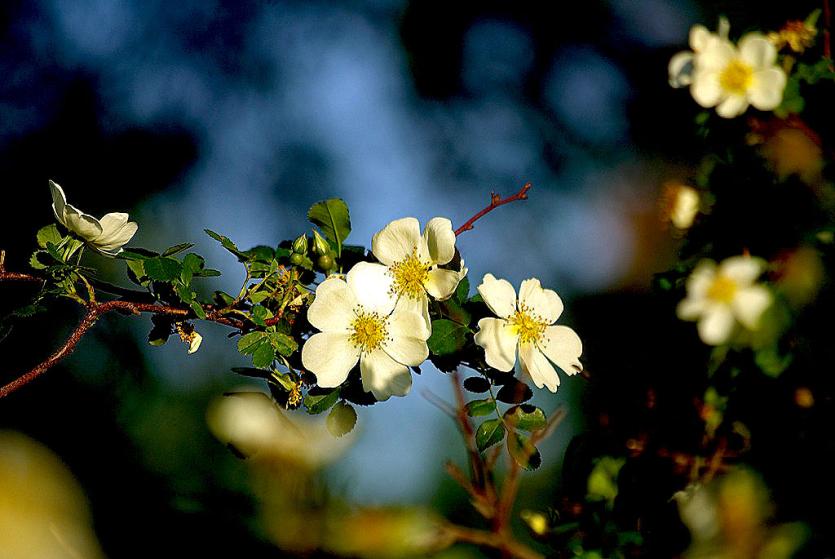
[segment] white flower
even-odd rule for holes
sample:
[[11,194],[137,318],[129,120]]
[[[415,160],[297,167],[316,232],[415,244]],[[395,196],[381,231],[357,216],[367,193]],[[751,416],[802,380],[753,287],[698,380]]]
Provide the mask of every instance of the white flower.
[[776,64],[777,54],[776,48],[760,33],[750,33],[741,38],[738,48],[727,40],[711,40],[695,57],[691,88],[691,94],[698,104],[705,108],[716,107],[717,114],[725,118],[732,118],[745,112],[750,104],[758,109],[766,111],[775,109],[781,103],[787,79],[785,72]]
[[577,334],[570,327],[553,325],[562,313],[564,307],[560,298],[553,290],[543,289],[538,279],[527,279],[521,283],[518,301],[513,287],[507,280],[498,280],[491,274],[487,274],[477,289],[486,304],[499,318],[483,318],[478,322],[479,330],[475,335],[475,343],[484,348],[487,365],[501,371],[510,371],[515,365],[530,376],[538,388],[546,387],[552,392],[556,392],[560,381],[551,361],[571,376],[583,370],[579,358],[582,352],[582,344]]
[[392,278],[390,293],[396,299],[398,308],[406,308],[422,315],[428,327],[431,327],[428,310],[428,294],[437,300],[445,300],[452,296],[467,271],[462,262],[459,272],[438,267],[448,264],[455,255],[455,234],[449,219],[437,217],[427,223],[421,237],[418,219],[408,217],[393,221],[372,237],[372,253],[387,268],[387,272]]
[[427,340],[430,333],[421,315],[406,308],[395,308],[395,301],[389,294],[392,281],[384,266],[361,261],[348,272],[346,279],[332,276],[318,286],[315,299],[308,309],[307,317],[310,324],[322,331],[308,338],[302,349],[302,361],[305,367],[316,375],[320,387],[336,387],[345,381],[350,371],[359,360],[363,389],[374,395],[377,400],[386,400],[392,395],[404,396],[410,389],[412,380],[408,367],[420,365],[428,356]]
[[139,228],[135,222],[128,222],[128,213],[109,213],[103,216],[100,220],[84,213],[66,202],[66,197],[61,187],[50,179],[49,184],[53,201],[52,205],[57,221],[71,232],[76,234],[86,241],[91,247],[104,254],[114,256],[122,251],[122,246],[129,242]]
[[697,266],[686,282],[687,296],[677,307],[677,316],[684,320],[698,320],[698,331],[701,339],[708,345],[721,345],[729,340],[737,323],[750,330],[756,330],[759,326],[760,318],[772,301],[771,293],[766,287],[755,282],[764,269],[764,262],[760,259],[747,256],[734,256],[723,261],[717,266],[712,260],[703,260]]
[[695,56],[702,52],[713,42],[727,39],[729,28],[728,20],[721,17],[717,34],[712,33],[702,25],[694,25],[691,29],[689,35],[689,43],[692,51],[682,51],[674,55],[669,62],[668,68],[670,85],[675,88],[685,87],[691,85],[695,66]]

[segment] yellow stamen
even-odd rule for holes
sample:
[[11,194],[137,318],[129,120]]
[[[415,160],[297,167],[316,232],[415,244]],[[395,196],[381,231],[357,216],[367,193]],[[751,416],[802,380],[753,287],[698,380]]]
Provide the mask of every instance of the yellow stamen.
[[355,310],[356,317],[351,324],[351,328],[352,332],[349,338],[352,344],[364,352],[370,352],[379,348],[385,341],[389,340],[386,319],[377,313],[368,313],[359,308]]
[[730,304],[733,300],[738,288],[736,281],[725,276],[719,275],[713,281],[707,291],[707,296],[715,301],[727,304]]
[[415,248],[411,255],[405,259],[395,263],[389,267],[389,272],[392,276],[394,280],[391,289],[393,294],[397,296],[405,296],[417,300],[421,298],[425,292],[424,286],[428,278],[428,274],[431,264],[422,262],[417,255],[417,251]]
[[751,66],[739,59],[734,59],[722,70],[719,76],[719,80],[721,88],[729,93],[739,95],[745,95],[753,80],[753,70]]
[[544,333],[549,324],[524,304],[521,304],[520,307],[509,320],[510,324],[518,335],[520,343],[541,343],[544,339]]

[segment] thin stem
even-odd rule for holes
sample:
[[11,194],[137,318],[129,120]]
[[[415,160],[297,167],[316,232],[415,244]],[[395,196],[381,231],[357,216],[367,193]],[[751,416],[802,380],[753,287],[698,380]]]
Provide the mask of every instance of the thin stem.
[[518,200],[527,200],[527,193],[532,186],[532,183],[525,183],[517,193],[506,198],[502,198],[499,194],[491,193],[491,201],[489,205],[474,215],[466,222],[462,226],[455,230],[455,235],[457,236],[466,231],[473,229],[473,225],[477,220],[498,207]]
[[[98,303],[92,302],[86,305],[87,313],[62,346],[45,360],[36,366],[9,383],[0,388],[0,398],[5,397],[36,379],[73,352],[81,339],[103,314],[113,311],[125,311],[133,314],[148,313],[167,316],[174,318],[187,319],[194,318],[193,311],[186,309],[149,303],[138,303],[126,301],[109,301],[104,303]],[[206,320],[236,328],[240,328],[244,325],[239,321],[219,316],[216,312],[207,313]]]
[[489,547],[500,551],[507,556],[519,559],[543,559],[543,555],[518,542],[504,534],[474,529],[448,523],[445,527],[446,536],[453,542],[468,543],[484,547]]

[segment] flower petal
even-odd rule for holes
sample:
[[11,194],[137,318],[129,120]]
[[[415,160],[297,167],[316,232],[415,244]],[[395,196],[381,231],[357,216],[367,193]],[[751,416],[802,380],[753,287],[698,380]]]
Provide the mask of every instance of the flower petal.
[[669,83],[672,88],[679,88],[691,85],[694,68],[694,54],[690,51],[683,51],[674,55],[670,60],[668,67]]
[[539,348],[548,358],[568,375],[573,375],[583,371],[583,366],[579,359],[582,352],[582,343],[576,332],[571,328],[564,326],[553,326],[546,329],[545,334],[545,341],[541,344]]
[[733,118],[742,114],[746,111],[750,103],[745,95],[731,95],[727,97],[717,106],[716,111],[718,115],[724,118]]
[[540,280],[532,278],[523,281],[520,287],[519,294],[519,305],[525,305],[549,324],[553,324],[563,312],[564,306],[562,301],[555,291],[541,288]]
[[352,322],[356,316],[354,310],[358,303],[347,282],[340,278],[332,277],[322,282],[316,289],[315,298],[307,312],[307,319],[310,324],[321,331],[345,331],[349,329]]
[[738,44],[738,48],[741,58],[755,69],[760,69],[770,67],[775,64],[777,56],[777,51],[774,45],[763,35],[758,32],[749,33],[742,37]]
[[393,360],[405,365],[412,366],[418,366],[427,359],[429,351],[426,341],[428,337],[428,331],[422,316],[409,312],[404,313],[395,311],[389,323],[389,333],[392,340],[384,342],[383,349]]
[[692,50],[698,52],[704,49],[707,45],[713,34],[704,26],[700,24],[696,24],[691,27],[689,34],[689,44]]
[[696,55],[696,65],[697,71],[703,71],[718,72],[725,68],[729,62],[737,56],[737,49],[730,41],[714,36],[709,40],[701,51]]
[[[388,330],[391,337],[396,341],[398,338],[407,336],[417,338],[424,341],[428,339],[431,333],[431,329],[426,324],[417,308],[408,309],[398,306],[394,311],[391,316],[388,323]],[[407,364],[404,360],[401,363]]]
[[436,268],[429,271],[425,286],[428,293],[435,299],[441,301],[448,299],[453,295],[462,277],[460,273],[455,271],[440,268]]
[[694,75],[690,89],[691,94],[695,101],[702,107],[709,108],[717,105],[722,97],[722,89],[720,84],[718,71],[697,71]]
[[423,237],[428,249],[429,257],[433,264],[438,264],[443,265],[449,263],[455,255],[455,244],[456,238],[450,219],[438,217],[432,219],[426,224]]
[[772,110],[778,107],[782,101],[787,79],[785,72],[781,69],[776,67],[755,71],[753,78],[753,82],[748,92],[749,99],[752,105],[759,110],[768,111]]
[[57,221],[62,225],[66,226],[64,215],[66,204],[66,197],[60,185],[49,179],[49,186],[53,202],[52,207]]
[[516,293],[513,287],[507,280],[501,279],[496,279],[493,275],[488,273],[484,277],[482,283],[476,288],[486,304],[494,314],[502,318],[507,318],[514,314],[516,310]]
[[720,275],[725,276],[744,286],[749,285],[755,281],[764,270],[765,263],[762,259],[748,256],[741,255],[727,258],[720,263],[718,271]]
[[318,385],[325,388],[330,388],[338,386],[345,381],[350,371],[356,364],[360,356],[360,349],[351,343],[347,332],[336,333],[332,332],[314,334],[306,341],[302,349],[302,362],[304,367],[316,375]]
[[129,216],[127,213],[108,213],[102,217],[99,221],[102,228],[102,232],[101,237],[109,237],[114,236],[127,224]]
[[765,286],[759,285],[755,285],[739,291],[736,295],[732,304],[733,311],[740,323],[747,328],[751,330],[757,330],[760,325],[760,320],[764,312],[772,304],[772,297],[771,293]]
[[134,222],[128,222],[119,230],[107,237],[104,233],[91,242],[94,248],[104,253],[116,253],[121,252],[123,246],[132,239],[138,229],[138,225]]
[[704,312],[708,303],[704,297],[697,297],[689,296],[677,304],[676,313],[679,319],[690,321],[697,320]]
[[556,371],[546,357],[534,344],[527,343],[525,344],[520,344],[519,351],[520,360],[523,372],[530,376],[534,383],[539,388],[546,387],[552,392],[556,392],[560,382],[559,378]]
[[426,330],[431,333],[431,319],[429,314],[428,301],[428,297],[424,296],[418,299],[414,299],[410,297],[399,297],[396,304],[394,312],[410,312],[415,313],[423,317]]
[[708,290],[714,281],[716,274],[716,263],[708,258],[700,261],[686,281],[686,289],[688,297],[693,296],[701,298],[706,296]]
[[82,237],[85,241],[91,241],[98,237],[102,231],[101,226],[97,220],[91,216],[83,213],[71,205],[67,204],[64,210],[64,225],[71,231]]
[[714,304],[707,308],[698,323],[697,329],[703,342],[709,345],[720,345],[728,341],[732,333],[735,322],[733,315],[729,306],[721,304]]
[[379,264],[366,262],[359,262],[347,273],[346,280],[358,303],[364,307],[367,311],[376,312],[386,317],[394,308],[396,301],[391,292],[392,279],[385,266]]
[[475,344],[485,349],[485,359],[488,365],[498,370],[506,372],[512,370],[516,360],[516,347],[518,343],[518,335],[506,320],[487,317],[478,321],[479,330],[474,337]]
[[377,259],[387,266],[404,259],[411,255],[414,251],[424,245],[417,219],[410,217],[406,217],[391,222],[372,237],[372,252]]
[[361,356],[360,363],[363,389],[367,392],[371,392],[377,400],[384,401],[393,395],[398,396],[405,396],[410,390],[412,383],[411,375],[407,367],[395,361],[382,350],[377,350],[370,353],[366,353]]

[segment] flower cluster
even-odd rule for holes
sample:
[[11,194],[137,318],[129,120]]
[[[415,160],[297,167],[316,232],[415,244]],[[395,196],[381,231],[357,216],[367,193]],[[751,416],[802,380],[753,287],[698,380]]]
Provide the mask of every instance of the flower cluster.
[[[309,338],[302,349],[302,363],[317,376],[317,385],[327,388],[340,386],[359,362],[363,389],[379,400],[405,395],[411,387],[410,367],[419,366],[429,355],[427,341],[432,334],[429,300],[442,301],[451,298],[467,271],[462,262],[452,265],[456,255],[455,236],[450,220],[437,217],[429,221],[421,235],[418,220],[405,217],[390,223],[372,238],[372,253],[380,263],[359,262],[345,276],[331,275],[316,288],[316,296],[307,313],[309,323],[320,331]],[[486,364],[500,371],[509,372],[516,367],[537,385],[555,392],[560,383],[552,362],[571,376],[582,369],[579,358],[583,347],[576,333],[566,326],[552,326],[563,310],[563,303],[554,291],[542,289],[537,279],[523,281],[518,301],[513,287],[505,280],[497,280],[488,273],[478,290],[487,306],[500,318],[481,318],[473,341],[485,350]]]
[[788,78],[783,69],[777,65],[777,49],[764,35],[754,32],[746,34],[736,45],[728,39],[728,23],[723,20],[717,33],[712,33],[703,26],[697,25],[692,28],[690,34],[690,51],[681,52],[673,56],[668,67],[670,84],[675,88],[689,86],[694,100],[704,108],[716,107],[717,114],[724,118],[732,118],[741,115],[752,105],[757,109],[765,111],[773,110],[780,105]]

